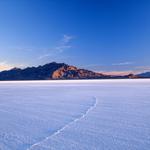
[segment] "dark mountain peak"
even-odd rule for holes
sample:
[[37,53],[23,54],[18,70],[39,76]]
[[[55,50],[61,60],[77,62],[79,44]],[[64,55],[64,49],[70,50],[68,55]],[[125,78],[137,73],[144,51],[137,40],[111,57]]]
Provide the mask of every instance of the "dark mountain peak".
[[40,80],[57,79],[92,79],[108,77],[102,74],[93,72],[88,70],[82,69],[76,68],[78,67],[72,66],[64,63],[60,63],[53,62],[49,63],[48,63],[42,66],[34,67],[28,67],[24,69],[16,68],[10,69],[12,70],[0,72],[0,80]]
[[28,67],[24,69],[16,68],[10,69],[12,70],[0,72],[0,80],[43,80],[52,79],[53,72],[54,72],[60,68],[64,66],[65,67],[70,65],[64,64],[66,63],[62,63],[50,62],[52,63],[48,63],[42,66],[34,67]]
[[62,63],[50,62],[52,63],[48,63],[42,66],[41,65],[38,67],[42,68],[46,68],[57,67],[61,67],[66,65],[68,64]]
[[17,71],[22,69],[15,67],[11,69],[13,71]]
[[14,68],[8,71],[4,71],[0,72],[0,80],[41,80],[60,79],[108,79],[113,78],[117,79],[122,78],[139,78],[139,75],[130,74],[125,76],[113,76],[107,75],[100,73],[94,72],[89,70],[77,68],[77,67],[63,63],[51,62],[52,63],[48,63],[42,66],[41,65],[37,67],[28,67],[24,69],[16,68]]

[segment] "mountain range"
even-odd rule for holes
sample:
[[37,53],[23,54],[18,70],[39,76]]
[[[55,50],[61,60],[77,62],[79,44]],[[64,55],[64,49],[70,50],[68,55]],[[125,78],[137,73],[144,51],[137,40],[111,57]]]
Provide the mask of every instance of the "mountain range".
[[16,68],[10,69],[12,70],[4,71],[0,72],[0,79],[1,81],[12,80],[50,80],[69,79],[115,79],[132,78],[146,78],[150,77],[150,72],[137,75],[131,74],[123,76],[114,76],[95,72],[84,69],[76,68],[78,67],[67,65],[69,64],[61,63],[52,62],[42,66],[34,67],[28,67],[24,69]]
[[150,72],[145,72],[137,75],[139,76],[137,77],[142,78],[150,78]]

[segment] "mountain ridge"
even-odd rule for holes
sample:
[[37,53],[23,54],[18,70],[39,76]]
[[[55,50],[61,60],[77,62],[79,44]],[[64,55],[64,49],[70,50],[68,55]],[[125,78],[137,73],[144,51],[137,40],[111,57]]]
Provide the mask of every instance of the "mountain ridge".
[[78,68],[74,66],[63,63],[60,63],[52,62],[41,66],[41,65],[37,67],[28,67],[24,69],[16,68],[10,69],[12,70],[4,71],[0,72],[0,79],[1,81],[10,80],[51,80],[68,79],[113,79],[132,78],[139,78],[139,76],[138,75],[130,74],[123,76],[113,76],[105,74],[92,71],[84,69]]
[[139,77],[142,78],[150,78],[150,72],[146,72],[138,74]]

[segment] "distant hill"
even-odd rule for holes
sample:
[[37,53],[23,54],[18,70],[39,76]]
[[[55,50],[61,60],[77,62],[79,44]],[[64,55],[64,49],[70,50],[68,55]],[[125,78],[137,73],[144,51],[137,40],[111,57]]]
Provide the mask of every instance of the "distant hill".
[[150,78],[150,72],[146,72],[144,73],[138,74],[138,77],[141,78]]
[[24,69],[16,68],[10,69],[12,70],[4,71],[0,72],[0,78],[1,82],[3,80],[50,80],[69,79],[109,79],[126,78],[136,78],[138,77],[132,74],[131,74],[124,76],[113,76],[107,75],[100,73],[98,73],[91,71],[83,69],[80,69],[74,66],[70,66],[70,65],[64,63],[60,63],[52,62],[53,63],[49,63],[42,66],[34,67],[29,67]]
[[62,67],[53,72],[52,77],[52,79],[94,79],[103,78],[107,78],[111,77],[109,75],[105,75],[101,73],[98,73],[91,71],[83,69],[79,69],[76,67],[67,65],[63,65]]
[[0,80],[45,80],[52,79],[52,76],[53,72],[65,65],[64,63],[59,63],[51,62],[53,63],[46,64],[42,66],[34,67],[30,67],[23,69],[18,68],[14,68],[8,71],[4,71],[0,72]]

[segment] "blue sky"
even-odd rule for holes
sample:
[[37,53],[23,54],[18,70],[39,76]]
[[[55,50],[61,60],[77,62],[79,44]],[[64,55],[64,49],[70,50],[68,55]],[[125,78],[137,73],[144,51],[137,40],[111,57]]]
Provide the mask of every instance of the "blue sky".
[[0,68],[1,70],[16,66],[18,67],[35,66],[54,61],[59,62],[63,62],[80,67],[103,72],[108,71],[112,71],[114,72],[119,71],[123,72],[130,71],[145,71],[150,70],[150,0],[20,0],[1,0],[0,3]]

